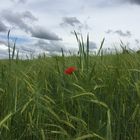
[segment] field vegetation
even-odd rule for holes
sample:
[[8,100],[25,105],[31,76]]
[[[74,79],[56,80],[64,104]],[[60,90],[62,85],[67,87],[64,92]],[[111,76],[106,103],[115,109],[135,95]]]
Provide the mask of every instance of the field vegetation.
[[[52,56],[54,57],[41,56],[36,59],[20,60],[17,53],[15,53],[15,45],[12,54],[9,48],[9,60],[1,60],[0,63],[0,140],[140,140],[140,54],[124,51],[124,53],[106,54],[106,55],[102,53],[102,47],[104,42],[104,38],[96,55],[89,55],[89,37],[87,36],[86,43],[76,35],[77,40],[79,47],[79,51],[77,55],[66,56],[62,50],[62,56]],[[66,71],[71,66],[75,67],[72,72],[68,73]]]

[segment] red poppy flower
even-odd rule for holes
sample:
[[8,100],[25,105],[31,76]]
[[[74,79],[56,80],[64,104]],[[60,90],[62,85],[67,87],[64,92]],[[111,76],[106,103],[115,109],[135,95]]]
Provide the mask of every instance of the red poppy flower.
[[73,73],[76,69],[76,67],[72,66],[70,67],[68,67],[64,72],[64,73],[69,75]]

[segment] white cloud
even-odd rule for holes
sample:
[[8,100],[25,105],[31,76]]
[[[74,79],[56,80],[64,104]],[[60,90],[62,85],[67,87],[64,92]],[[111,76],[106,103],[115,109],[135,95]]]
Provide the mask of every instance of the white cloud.
[[[55,44],[52,43],[48,45],[57,51],[59,51],[54,46],[58,45],[59,43],[63,46],[67,46],[68,48],[72,48],[71,46],[77,47],[77,43],[75,37],[71,33],[74,29],[79,32],[83,34],[84,38],[86,38],[86,34],[89,33],[91,42],[96,43],[98,47],[101,41],[104,36],[106,39],[106,44],[111,46],[111,44],[120,40],[120,39],[126,41],[128,36],[132,36],[129,38],[129,42],[133,42],[136,38],[140,38],[139,30],[140,18],[139,16],[140,12],[140,1],[138,0],[85,0],[40,0],[29,0],[31,1],[25,0],[2,0],[0,7],[0,30],[3,31],[12,27],[16,27],[12,31],[14,35],[15,31],[17,36],[23,34],[31,40],[35,37],[37,42],[40,38],[44,40],[52,40],[57,43]],[[35,43],[28,44],[27,48],[23,47],[28,43],[24,41],[22,46],[26,51],[34,49],[32,45],[30,45]],[[104,32],[110,29],[115,33],[107,34]],[[60,24],[66,25],[68,26],[60,26]],[[0,36],[0,42],[2,39]],[[42,52],[41,50],[37,51]]]

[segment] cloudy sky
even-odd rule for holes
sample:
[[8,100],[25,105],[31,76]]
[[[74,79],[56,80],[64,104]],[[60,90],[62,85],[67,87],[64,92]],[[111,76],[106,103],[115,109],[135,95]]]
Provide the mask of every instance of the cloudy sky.
[[17,38],[16,47],[19,51],[21,56],[33,54],[34,55],[39,54],[44,52],[48,54],[48,55],[57,54],[60,52],[62,47],[66,53],[67,52],[71,51],[73,52],[77,51],[78,47],[73,31],[75,30],[78,34],[82,34],[86,39],[86,36],[89,32],[90,38],[90,47],[91,51],[97,50],[99,46],[102,39],[105,37],[105,41],[104,48],[119,47],[120,40],[129,45],[130,48],[135,49],[140,49],[140,26],[140,0],[1,0],[0,9],[0,58],[5,58],[8,56],[7,45],[7,33],[9,29],[11,30],[10,37],[12,47],[15,38]]

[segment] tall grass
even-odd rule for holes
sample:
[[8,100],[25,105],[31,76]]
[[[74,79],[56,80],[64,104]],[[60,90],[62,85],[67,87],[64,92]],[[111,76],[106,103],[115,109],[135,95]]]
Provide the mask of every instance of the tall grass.
[[[65,57],[63,50],[62,51],[62,57],[58,56],[52,57],[39,57],[38,59],[28,60],[18,60],[18,64],[14,59],[15,53],[11,56],[9,56],[10,63],[10,70],[8,61],[4,60],[0,60],[0,139],[3,140],[139,140],[140,138],[140,60],[140,55],[132,53],[111,55],[103,55],[101,52],[104,41],[104,38],[96,56],[89,56],[89,36],[87,36],[86,45],[82,37],[79,37],[75,32],[79,47],[79,52],[78,56],[73,56]],[[64,74],[64,69],[70,66],[74,66],[78,69],[71,75]]]

